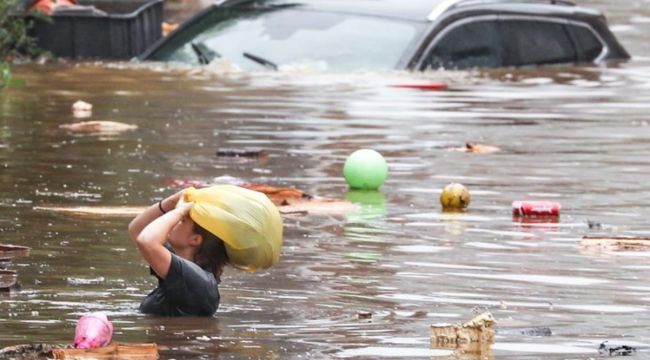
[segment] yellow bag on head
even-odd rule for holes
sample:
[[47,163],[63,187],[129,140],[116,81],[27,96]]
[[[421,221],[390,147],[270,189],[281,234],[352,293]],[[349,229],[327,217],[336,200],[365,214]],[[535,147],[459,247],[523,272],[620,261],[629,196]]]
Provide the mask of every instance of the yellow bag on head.
[[188,188],[184,193],[184,200],[194,203],[190,211],[190,217],[199,225],[224,241],[230,264],[242,270],[251,271],[268,268],[278,262],[282,243],[283,231],[283,224],[279,211],[265,194],[232,185],[217,185],[202,189]]

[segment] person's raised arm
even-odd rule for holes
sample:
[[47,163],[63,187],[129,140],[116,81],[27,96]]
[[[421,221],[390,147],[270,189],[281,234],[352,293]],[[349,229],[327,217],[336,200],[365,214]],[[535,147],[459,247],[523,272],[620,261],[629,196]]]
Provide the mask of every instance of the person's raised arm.
[[171,263],[171,253],[164,245],[167,239],[167,236],[172,228],[185,217],[187,217],[193,203],[187,203],[180,201],[177,207],[154,220],[145,227],[136,238],[135,241],[139,251],[145,260],[160,278],[166,279]]
[[154,220],[169,211],[173,210],[182,196],[183,191],[180,191],[152,205],[134,218],[130,223],[128,227],[128,231],[131,238],[134,241],[145,227]]
[[137,216],[130,223],[128,228],[129,234],[143,257],[160,278],[166,278],[171,260],[171,254],[164,246],[168,234],[172,227],[186,215],[189,211],[189,207],[185,205],[177,207],[180,199],[182,199],[183,191],[180,191],[152,205]]

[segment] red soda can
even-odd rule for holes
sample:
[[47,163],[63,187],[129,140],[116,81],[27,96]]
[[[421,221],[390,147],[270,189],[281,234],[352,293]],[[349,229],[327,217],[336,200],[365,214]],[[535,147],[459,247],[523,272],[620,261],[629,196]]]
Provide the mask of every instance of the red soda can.
[[559,216],[560,209],[561,205],[557,202],[551,201],[513,201],[512,206],[513,211],[513,215],[518,216]]

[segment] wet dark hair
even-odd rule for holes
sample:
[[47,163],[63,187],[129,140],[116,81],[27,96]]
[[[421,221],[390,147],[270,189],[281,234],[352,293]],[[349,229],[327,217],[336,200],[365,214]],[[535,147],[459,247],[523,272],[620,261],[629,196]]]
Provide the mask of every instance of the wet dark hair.
[[199,249],[195,255],[194,261],[204,270],[212,272],[217,280],[219,280],[225,266],[229,261],[224,242],[218,237],[202,227],[195,222],[193,222],[193,231],[194,233],[202,236],[203,241]]

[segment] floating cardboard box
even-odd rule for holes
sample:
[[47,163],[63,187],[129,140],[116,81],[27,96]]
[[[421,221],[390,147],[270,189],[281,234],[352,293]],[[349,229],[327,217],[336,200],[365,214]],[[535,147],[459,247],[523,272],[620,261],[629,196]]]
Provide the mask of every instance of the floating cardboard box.
[[497,322],[488,311],[479,315],[467,322],[462,324],[435,324],[431,325],[431,347],[439,349],[450,349],[457,350],[460,354],[477,355],[477,358],[488,359],[492,358],[491,344],[493,343],[495,334],[493,326]]

